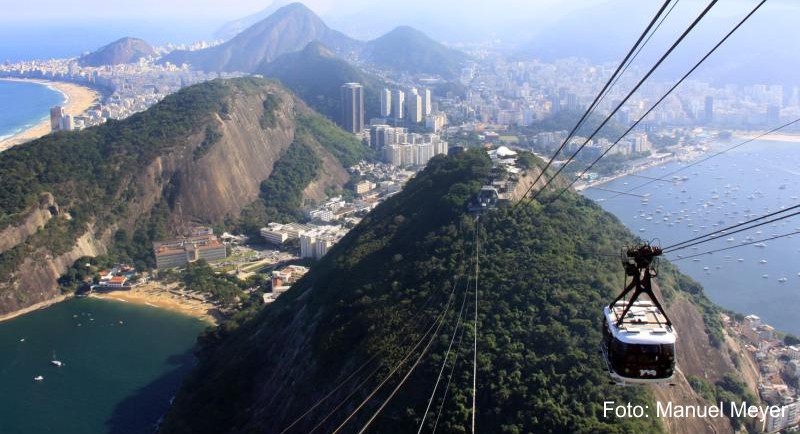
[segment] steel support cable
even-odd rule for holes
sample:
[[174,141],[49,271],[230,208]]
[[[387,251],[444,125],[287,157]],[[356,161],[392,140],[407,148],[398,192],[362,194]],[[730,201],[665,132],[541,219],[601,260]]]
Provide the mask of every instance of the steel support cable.
[[578,154],[597,134],[627,102],[649,78],[705,16],[719,0],[712,0],[691,24],[670,47],[659,59],[656,63],[616,107],[612,111],[604,120],[568,159],[545,184],[541,189],[534,193],[530,200],[536,199],[546,188],[574,159]]
[[395,387],[389,395],[358,432],[358,434],[363,434],[369,427],[402,387],[411,375],[416,369],[429,350],[434,341],[438,337],[441,327],[445,321],[445,315],[441,320],[435,331],[431,336],[420,354],[401,380]]
[[697,257],[734,249],[750,245],[773,240],[792,236],[800,234],[800,231],[793,232],[781,235],[777,235],[759,240],[752,241],[733,246],[713,250],[684,257],[680,257],[675,259],[670,259],[671,262],[675,262],[678,261]]
[[789,207],[761,216],[730,226],[715,231],[710,233],[692,238],[685,241],[672,244],[663,248],[663,250],[670,250],[682,245],[708,237],[720,234],[726,235],[729,230],[743,226],[768,218],[800,208],[800,204]]
[[[314,404],[304,413],[297,418],[289,425],[278,434],[285,434],[298,423],[311,413],[324,402],[332,396],[339,390],[352,380],[356,375],[362,371],[381,355],[387,351],[383,350],[373,355],[333,389]],[[423,315],[428,304],[432,301],[436,294],[431,293],[416,314],[412,318],[408,325],[416,324],[418,319]],[[367,379],[372,378],[380,369],[384,365],[380,365],[367,376]],[[355,390],[345,399],[346,402],[361,386],[357,386]],[[463,251],[460,256],[459,263],[463,261]],[[345,402],[341,402],[336,408],[338,409]],[[320,426],[321,423],[316,426],[308,434]],[[322,422],[332,415],[328,414]],[[458,278],[457,278],[453,285],[457,284]]]
[[474,293],[475,299],[474,322],[474,341],[473,364],[473,378],[472,409],[472,419],[471,424],[472,430],[472,434],[475,434],[476,430],[476,406],[477,384],[477,351],[478,329],[478,300],[479,278],[479,259],[480,247],[479,242],[480,222],[479,217],[476,217],[474,244],[475,248],[475,262]]
[[[317,430],[360,390],[369,381],[377,375],[384,366],[382,363],[376,367],[361,381],[356,385],[346,397],[342,400],[321,420],[306,434],[311,434]],[[437,314],[437,318],[430,324],[422,338],[418,341],[417,345],[408,352],[407,357],[410,357],[424,338],[436,324],[440,314]],[[382,354],[383,352],[378,353]]]
[[[685,74],[643,115],[633,124],[610,146],[587,167],[581,173],[559,192],[551,202],[558,200],[563,194],[579,180],[606,155],[628,134],[635,128],[656,108],[706,60],[756,12],[767,0],[761,0],[750,12],[709,51]],[[583,148],[581,147],[573,156]],[[560,168],[562,169],[567,165],[566,164]]]
[[422,430],[428,413],[430,409],[446,366],[457,335],[462,326],[462,320],[464,312],[464,308],[466,304],[467,296],[469,292],[469,278],[465,286],[464,295],[456,324],[453,331],[453,334],[446,352],[436,381],[418,429],[417,434],[420,434]]
[[457,348],[450,371],[448,378],[447,384],[445,385],[443,397],[438,410],[436,419],[432,430],[432,434],[435,434],[448,395],[449,389],[459,357],[461,351],[465,328],[463,326],[460,331],[459,342]]
[[344,427],[380,390],[408,360],[431,332],[434,325],[436,325],[436,330],[433,334],[434,338],[437,334],[443,323],[452,302],[457,286],[457,278],[447,303],[437,319],[412,349],[405,356],[399,363],[397,363],[389,373],[357,407],[354,411],[350,413],[347,417],[331,434],[335,434],[341,431]]
[[549,160],[530,186],[513,207],[514,210],[526,197],[549,168],[558,155],[562,150],[595,108],[604,95],[607,89],[609,89],[613,82],[618,76],[628,61],[634,54],[636,50],[669,4],[672,0],[666,0],[662,5],[656,14],[620,63],[617,68],[590,105],[557,150]]
[[635,60],[643,49],[649,42],[652,37],[656,34],[662,25],[666,20],[678,4],[680,0],[675,0],[675,1],[653,30],[647,37],[645,41],[640,45],[636,52],[621,72],[615,79],[604,96],[601,98],[601,102],[610,92],[610,91],[616,84],[625,73],[630,66]]
[[794,213],[776,218],[765,222],[759,223],[732,231],[733,232],[728,231],[724,234],[718,234],[711,238],[702,240],[696,241],[692,243],[668,249],[664,249],[664,253],[670,253],[718,239],[725,236],[734,234],[742,232],[748,230],[786,219],[795,216],[800,215],[800,211]]
[[693,162],[685,166],[681,167],[666,174],[659,178],[648,177],[636,174],[628,175],[643,178],[650,179],[650,181],[646,182],[603,200],[610,200],[623,195],[660,181],[666,182],[671,180],[667,179],[667,178],[694,166],[698,165],[716,157],[750,143],[763,137],[781,130],[800,122],[800,118],[798,118],[789,122],[765,132],[737,144]]

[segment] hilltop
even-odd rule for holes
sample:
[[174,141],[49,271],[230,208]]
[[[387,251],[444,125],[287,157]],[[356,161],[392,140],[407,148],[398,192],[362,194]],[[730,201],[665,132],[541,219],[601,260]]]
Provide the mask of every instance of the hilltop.
[[[208,335],[202,341],[199,365],[178,394],[161,433],[219,433],[278,432],[296,422],[288,432],[332,432],[409,351],[414,356],[350,422],[343,432],[358,432],[422,352],[411,348],[440,314],[445,318],[416,370],[371,425],[370,432],[405,433],[416,431],[456,326],[461,302],[472,313],[474,293],[466,280],[473,271],[475,223],[463,208],[489,173],[491,165],[483,152],[472,151],[453,157],[437,157],[396,196],[382,204],[325,256],[302,281],[238,330]],[[593,433],[654,432],[691,433],[712,429],[703,422],[603,417],[603,400],[655,406],[655,400],[701,404],[707,396],[743,399],[745,387],[735,373],[737,348],[728,344],[715,307],[703,296],[699,286],[665,263],[659,276],[662,294],[687,336],[679,341],[679,363],[684,373],[692,376],[697,393],[682,376],[676,389],[610,386],[599,351],[602,306],[622,289],[619,259],[607,254],[635,237],[612,216],[588,200],[569,192],[563,201],[544,210],[538,204],[490,213],[481,220],[478,236],[482,258],[479,277],[478,327],[477,426],[481,432]],[[471,400],[473,334],[471,313],[455,351],[459,356],[438,425],[442,432],[469,432]],[[725,419],[710,421],[717,433],[733,433],[732,425]],[[433,405],[434,416],[440,403],[444,382]],[[430,431],[436,418],[429,415],[425,423]]]
[[401,26],[380,37],[367,42],[362,53],[362,57],[371,63],[386,69],[413,74],[435,74],[449,80],[457,78],[468,57],[463,53],[457,50],[451,49],[432,39],[420,31],[408,26]]
[[129,37],[125,37],[104,46],[93,52],[81,56],[77,61],[83,66],[91,66],[95,67],[109,65],[113,65],[135,63],[143,58],[154,57],[157,55],[153,47],[143,40]]
[[217,80],[192,86],[171,95],[144,112],[81,131],[56,133],[0,153],[0,298],[0,313],[8,313],[57,296],[60,292],[56,281],[78,258],[109,253],[143,267],[152,266],[151,241],[171,236],[194,223],[214,224],[226,222],[251,231],[268,219],[281,220],[295,217],[304,203],[323,200],[326,188],[339,189],[350,179],[345,168],[368,155],[368,148],[313,111],[281,85],[261,79],[247,78],[231,80]]
[[349,82],[358,82],[364,85],[366,90],[365,94],[366,118],[380,117],[380,91],[385,85],[380,79],[364,72],[348,62],[336,56],[334,52],[318,42],[312,42],[300,52],[285,54],[272,62],[262,65],[256,72],[266,77],[276,79],[295,93],[314,109],[332,119],[340,119],[341,110],[340,85]]
[[301,3],[293,3],[276,10],[273,14],[251,26],[223,44],[202,50],[192,51],[175,51],[164,57],[162,61],[180,65],[186,63],[190,64],[195,68],[207,71],[229,71],[252,72],[263,63],[270,62],[284,54],[299,51],[306,47],[310,42],[317,41],[338,52],[346,52],[357,46],[358,42],[337,31],[330,29],[316,14]]

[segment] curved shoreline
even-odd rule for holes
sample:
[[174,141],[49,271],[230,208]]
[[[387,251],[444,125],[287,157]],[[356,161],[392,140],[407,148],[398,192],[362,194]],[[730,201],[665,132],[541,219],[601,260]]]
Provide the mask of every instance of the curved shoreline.
[[[69,82],[65,82],[35,79],[2,78],[0,80],[12,82],[34,83],[45,86],[63,95],[64,99],[62,103],[66,113],[74,116],[81,115],[92,106],[99,102],[101,96],[100,92],[94,89]],[[46,112],[40,121],[29,128],[4,139],[0,140],[0,152],[31,140],[37,139],[50,133],[50,129],[49,112]]]
[[37,303],[19,310],[14,311],[8,314],[0,315],[0,322],[7,321],[38,310],[45,309],[51,306],[64,301],[70,299],[74,296],[70,294],[71,295],[61,295],[52,299]]

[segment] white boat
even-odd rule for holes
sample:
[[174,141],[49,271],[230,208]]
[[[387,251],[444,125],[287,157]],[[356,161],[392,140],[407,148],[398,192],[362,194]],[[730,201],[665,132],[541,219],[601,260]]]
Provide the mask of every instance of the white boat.
[[707,266],[703,268],[706,272],[707,271],[709,270],[709,266],[708,268]]
[[738,262],[742,262],[745,260],[742,258],[738,258],[737,260]]
[[767,260],[763,259],[759,261],[759,263],[764,264],[768,263],[767,262]]
[[57,360],[56,355],[54,350],[52,359],[50,363],[54,366],[59,367],[63,367],[64,365],[62,361]]
[[785,282],[788,280],[786,277],[781,277],[783,278],[778,279],[778,282],[784,283]]
[[38,381],[37,382],[45,380],[44,379],[44,377],[40,375],[35,377],[34,376],[34,381]]
[[731,237],[725,240],[728,242],[734,242],[735,240],[735,238],[733,237]]
[[768,278],[768,274],[764,274],[763,273],[762,278],[766,278],[764,279]]
[[766,247],[766,244],[762,243],[757,243],[755,244],[754,245],[754,246],[762,248]]

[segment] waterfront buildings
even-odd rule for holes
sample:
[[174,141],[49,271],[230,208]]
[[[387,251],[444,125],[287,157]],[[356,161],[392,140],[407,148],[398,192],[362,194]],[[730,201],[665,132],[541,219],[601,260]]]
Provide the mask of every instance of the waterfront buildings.
[[156,264],[158,269],[181,267],[185,266],[189,263],[202,259],[208,261],[224,259],[228,256],[226,246],[219,241],[215,235],[209,234],[173,239],[175,240],[162,241],[153,243],[154,252],[156,259]]
[[342,128],[351,133],[360,133],[364,128],[365,111],[364,106],[364,90],[362,85],[358,83],[347,83],[341,86],[341,106],[342,108],[341,123]]
[[50,109],[50,119],[51,131],[57,131],[61,129],[61,123],[62,119],[66,113],[63,107],[59,106],[56,106]]

